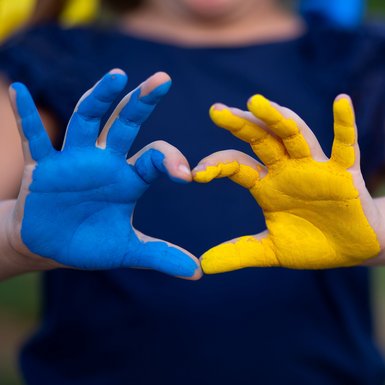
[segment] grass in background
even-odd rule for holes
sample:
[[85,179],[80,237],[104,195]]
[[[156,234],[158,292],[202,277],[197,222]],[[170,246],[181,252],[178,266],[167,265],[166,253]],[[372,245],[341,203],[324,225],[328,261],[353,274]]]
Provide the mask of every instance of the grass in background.
[[374,321],[376,332],[376,339],[385,357],[385,267],[383,268],[374,268],[372,272],[373,278],[372,282],[373,292],[373,297],[374,317]]
[[0,284],[0,385],[19,385],[22,383],[18,375],[17,362],[18,351],[20,347],[36,326],[38,321],[39,297],[39,274],[29,274],[11,279]]
[[384,0],[369,0],[368,3],[368,8],[369,14],[372,14],[380,17],[385,15],[385,7]]

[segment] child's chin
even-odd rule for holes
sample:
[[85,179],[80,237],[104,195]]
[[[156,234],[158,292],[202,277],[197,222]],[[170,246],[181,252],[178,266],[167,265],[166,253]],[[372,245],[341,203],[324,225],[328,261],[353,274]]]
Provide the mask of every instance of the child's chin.
[[186,11],[193,13],[197,17],[213,19],[226,17],[227,15],[231,15],[235,8],[241,4],[241,3],[250,0],[179,0],[183,5],[186,9]]

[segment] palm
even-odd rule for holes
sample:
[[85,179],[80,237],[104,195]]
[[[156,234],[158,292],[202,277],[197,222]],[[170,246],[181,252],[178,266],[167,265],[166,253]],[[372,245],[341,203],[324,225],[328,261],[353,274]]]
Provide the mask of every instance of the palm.
[[[367,225],[367,220],[363,213],[358,196],[358,192],[354,185],[352,175],[347,171],[329,162],[317,162],[313,160],[299,161],[288,161],[277,174],[262,179],[260,188],[255,191],[251,190],[252,194],[263,209],[270,237],[276,248],[276,256],[280,265],[293,268],[323,268],[338,267],[358,263],[376,254],[376,249],[369,247],[365,255],[356,256],[350,246],[357,245],[362,245],[363,240],[373,240],[374,233]],[[352,231],[353,226],[360,230]]]
[[[327,159],[309,130],[307,140],[298,129],[299,123],[287,118],[263,98],[257,96],[258,106],[250,105],[251,111],[266,125],[263,129],[254,121],[253,123],[233,114],[229,110],[213,111],[213,118],[216,123],[228,129],[240,138],[250,142],[255,152],[264,162],[266,167],[254,161],[246,160],[248,164],[236,161],[226,163],[220,162],[196,174],[196,181],[207,182],[216,177],[229,177],[236,182],[248,188],[262,209],[266,220],[267,232],[255,237],[248,236],[214,247],[202,256],[202,265],[205,272],[212,273],[232,270],[250,266],[280,266],[302,269],[329,268],[356,265],[378,254],[380,248],[375,225],[370,225],[363,208],[372,213],[376,211],[364,184],[357,162],[358,148],[355,142],[354,116],[346,99],[337,101],[335,107],[335,127],[336,135],[331,160]],[[315,160],[309,148],[321,159]],[[371,218],[374,224],[379,222],[375,218]]]
[[197,279],[201,275],[196,259],[183,249],[159,240],[144,236],[132,227],[132,218],[135,204],[149,186],[160,174],[169,172],[165,165],[166,157],[157,147],[161,147],[170,154],[178,150],[167,144],[152,144],[127,161],[126,155],[142,123],[151,113],[161,96],[168,90],[169,82],[160,85],[145,96],[140,96],[141,88],[137,89],[121,102],[99,136],[100,121],[124,86],[126,77],[119,73],[107,75],[81,99],[69,123],[63,148],[60,152],[53,149],[41,123],[31,97],[23,86],[16,84],[17,98],[17,110],[20,115],[21,126],[26,138],[24,149],[27,162],[23,186],[20,192],[15,215],[20,221],[21,242],[33,253],[55,261],[62,265],[86,269],[101,269],[127,267],[138,267],[151,268],[174,275]]
[[[132,166],[128,164],[125,159],[112,152],[97,148],[81,149],[81,151],[74,149],[55,153],[40,163],[38,168],[34,171],[34,181],[30,188],[32,193],[52,194],[56,197],[67,196],[74,192],[79,193],[84,200],[96,200],[103,197],[106,202],[116,203],[132,203],[138,199],[148,186],[140,177]],[[50,171],[54,169],[58,173],[55,175],[50,175]],[[100,196],[100,191],[106,194]]]
[[[126,255],[140,244],[131,224],[134,205],[148,186],[124,159],[104,150],[95,148],[82,151],[75,150],[57,153],[44,160],[35,171],[34,178],[26,203],[25,211],[35,218],[40,218],[40,226],[27,222],[23,230],[25,243],[29,244],[39,238],[41,247],[36,251],[39,255],[55,255],[55,259],[62,264],[84,268],[125,266]],[[56,238],[59,233],[60,237],[55,243],[48,241]],[[52,176],[51,170],[57,170],[56,175]]]

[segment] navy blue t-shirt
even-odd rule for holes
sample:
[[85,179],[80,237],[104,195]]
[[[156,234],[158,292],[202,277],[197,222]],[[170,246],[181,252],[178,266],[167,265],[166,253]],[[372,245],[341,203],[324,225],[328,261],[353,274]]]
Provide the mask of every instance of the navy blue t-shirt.
[[[367,268],[352,268],[316,271],[295,271],[278,268],[264,269],[257,268],[204,277],[196,282],[184,281],[155,272],[130,269],[93,272],[58,270],[44,274],[44,302],[41,326],[22,351],[21,366],[27,385],[153,385],[231,385],[261,384],[266,385],[383,385],[385,374],[384,363],[373,341]],[[385,60],[385,41],[381,34],[367,28],[351,32],[344,32],[314,25],[300,38],[274,43],[222,48],[188,48],[133,38],[116,31],[87,28],[64,30],[51,24],[14,37],[0,52],[0,68],[10,79],[26,82],[39,104],[54,113],[63,130],[80,95],[110,68],[119,67],[127,71],[131,89],[157,70],[164,70],[173,77],[173,87],[140,132],[131,154],[150,142],[161,139],[178,147],[193,165],[212,152],[233,148],[252,154],[247,145],[212,124],[208,117],[209,106],[218,100],[243,109],[249,96],[258,93],[293,109],[307,121],[328,155],[332,144],[332,101],[339,92],[352,94],[357,113],[363,170],[367,177],[378,171],[384,162]],[[193,184],[177,185],[164,178],[154,184],[137,205],[134,220],[136,227],[144,233],[171,241],[198,255],[214,245],[234,237],[261,232],[266,227],[260,209],[247,191],[224,179],[205,185]]]

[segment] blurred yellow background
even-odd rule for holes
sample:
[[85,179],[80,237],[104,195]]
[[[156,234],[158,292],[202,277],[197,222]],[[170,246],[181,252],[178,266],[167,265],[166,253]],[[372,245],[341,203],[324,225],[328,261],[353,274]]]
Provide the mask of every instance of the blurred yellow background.
[[[33,11],[37,0],[0,0],[0,40],[2,40],[8,36],[12,31],[26,22]],[[68,1],[61,18],[62,23],[69,26],[88,22],[93,19],[98,9],[98,0],[68,0]]]
[[[0,284],[0,385],[21,385],[17,369],[17,353],[21,344],[37,325],[39,309],[39,274],[30,274],[15,278]],[[0,40],[4,39],[11,31],[26,21],[31,13],[35,4],[35,0],[0,0]],[[385,353],[385,268],[373,270],[374,279],[373,284],[373,304],[375,311],[375,319],[377,334],[377,338]],[[98,9],[98,0],[70,0],[62,17],[62,22],[66,25],[70,25],[87,22],[93,19]],[[369,2],[368,15],[376,17],[385,18],[385,2],[381,0],[371,0]],[[385,194],[385,187],[382,193]]]

